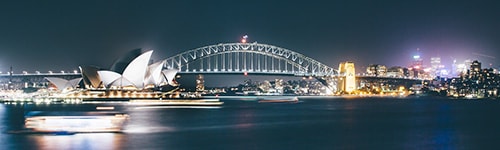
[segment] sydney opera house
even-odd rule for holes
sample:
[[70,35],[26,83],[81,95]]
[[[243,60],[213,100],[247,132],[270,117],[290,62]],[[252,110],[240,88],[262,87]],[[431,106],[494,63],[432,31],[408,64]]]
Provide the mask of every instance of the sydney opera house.
[[132,51],[115,61],[109,70],[101,69],[91,66],[80,66],[81,73],[82,77],[70,80],[67,80],[59,78],[45,78],[54,86],[58,92],[57,96],[61,97],[80,98],[92,98],[96,99],[101,98],[121,98],[125,99],[134,98],[168,98],[172,96],[172,92],[179,87],[175,80],[177,70],[173,69],[167,70],[163,69],[164,63],[163,61],[151,63],[150,59],[153,52],[153,50],[143,52],[140,48]]

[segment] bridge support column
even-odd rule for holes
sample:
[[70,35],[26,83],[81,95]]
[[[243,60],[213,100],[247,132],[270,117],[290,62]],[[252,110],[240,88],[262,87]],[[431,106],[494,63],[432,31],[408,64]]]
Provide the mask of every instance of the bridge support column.
[[330,89],[330,93],[326,93],[328,94],[335,95],[339,92],[337,88],[338,84],[338,77],[334,76],[324,76],[320,77],[315,77],[317,80],[325,86],[326,86],[329,91]]

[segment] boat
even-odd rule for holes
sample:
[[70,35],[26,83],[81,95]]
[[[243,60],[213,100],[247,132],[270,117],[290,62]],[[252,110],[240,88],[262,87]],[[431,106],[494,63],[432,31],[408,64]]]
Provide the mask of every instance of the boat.
[[262,97],[258,99],[258,102],[261,103],[294,103],[298,102],[298,97],[284,97],[278,96],[280,97]]
[[117,112],[103,111],[89,111],[91,112],[83,111],[32,111],[27,113],[25,117],[25,128],[35,133],[83,133],[106,132],[121,132],[126,121],[130,117],[126,114]]
[[167,100],[161,99],[133,99],[129,101],[129,105],[144,106],[221,106],[224,102],[219,101],[219,99],[210,99],[206,98],[196,99],[184,99],[181,98],[177,99],[165,99]]

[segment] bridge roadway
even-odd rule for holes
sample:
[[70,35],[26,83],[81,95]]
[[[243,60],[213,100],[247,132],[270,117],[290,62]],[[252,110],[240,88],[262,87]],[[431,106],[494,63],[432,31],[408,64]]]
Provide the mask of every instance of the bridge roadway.
[[25,73],[27,74],[11,74],[13,75],[5,74],[0,74],[0,89],[8,89],[8,87],[9,83],[13,83],[11,88],[15,89],[19,89],[27,86],[28,87],[43,87],[48,85],[48,81],[44,79],[46,78],[44,77],[57,77],[62,78],[68,80],[77,78],[81,77],[81,73],[39,73],[31,74]]
[[[8,83],[12,81],[13,88],[17,89],[22,88],[26,86],[31,87],[35,87],[44,86],[48,85],[48,81],[43,78],[48,77],[57,77],[62,78],[68,80],[81,77],[81,73],[42,73],[38,74],[14,74],[11,76],[7,74],[0,74],[0,89],[5,89],[8,87]],[[356,76],[357,80],[362,81],[369,83],[373,83],[374,82],[387,84],[398,85],[404,85],[406,88],[414,84],[420,84],[424,80],[418,79],[402,78],[386,77],[364,76]],[[272,72],[274,71],[266,72],[257,72],[238,71],[226,72],[210,71],[206,71],[200,72],[192,71],[190,72],[179,72],[179,74],[195,74],[218,75],[229,75],[227,74],[236,75],[243,75],[247,72],[248,76],[256,75],[279,76],[297,76],[297,74],[286,72]],[[330,78],[339,78],[337,77],[331,76]]]

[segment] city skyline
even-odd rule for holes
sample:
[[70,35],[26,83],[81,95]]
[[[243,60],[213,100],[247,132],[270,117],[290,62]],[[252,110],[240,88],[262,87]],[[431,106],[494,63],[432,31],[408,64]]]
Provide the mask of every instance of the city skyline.
[[2,52],[0,56],[0,71],[7,72],[11,65],[17,74],[25,70],[29,72],[42,71],[72,71],[80,65],[92,65],[107,68],[120,56],[135,48],[154,49],[157,53],[152,59],[157,60],[164,59],[184,51],[208,45],[230,42],[238,42],[243,35],[249,35],[248,42],[256,42],[280,46],[306,55],[332,67],[336,68],[340,62],[351,61],[360,67],[372,64],[382,64],[388,66],[408,66],[418,47],[425,64],[429,65],[431,57],[439,56],[446,67],[450,67],[453,58],[462,61],[466,59],[479,60],[487,66],[498,67],[497,51],[500,32],[496,27],[500,25],[500,21],[494,16],[499,12],[494,7],[498,2],[491,1],[473,2],[460,1],[378,2],[361,1],[351,2],[340,1],[330,2],[320,2],[312,1],[308,3],[291,2],[287,3],[255,1],[251,3],[228,1],[202,2],[191,1],[175,2],[110,2],[90,1],[80,2],[54,1],[47,2],[31,1],[6,2],[1,6],[0,17],[5,23],[0,25],[0,48]]

